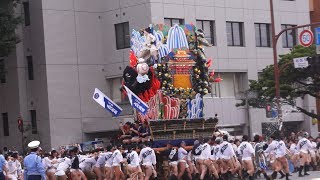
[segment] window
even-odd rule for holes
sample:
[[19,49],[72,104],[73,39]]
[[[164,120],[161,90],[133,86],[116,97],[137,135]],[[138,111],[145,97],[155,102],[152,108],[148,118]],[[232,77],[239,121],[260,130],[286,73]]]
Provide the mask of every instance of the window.
[[34,76],[33,65],[33,57],[31,56],[27,56],[27,61],[28,75],[28,79],[30,80],[34,80]]
[[5,63],[4,59],[0,59],[0,83],[6,83],[6,74]]
[[29,26],[30,24],[30,13],[29,6],[29,2],[23,2],[24,14],[25,26]]
[[120,91],[120,88],[122,84],[122,78],[120,77],[116,77],[118,78],[113,78],[107,79],[108,87],[108,88],[110,91],[109,95],[112,100],[117,103],[122,102],[128,102],[128,97]]
[[202,29],[204,31],[205,35],[205,37],[208,41],[209,42],[214,45],[215,44],[214,33],[214,21],[206,20],[196,20],[196,22],[197,28]]
[[236,72],[238,73],[217,73],[217,76],[215,77],[220,77],[224,80],[218,83],[213,83],[212,86],[211,96],[218,97],[235,97],[240,93],[244,91],[245,87],[246,80],[247,78],[246,73],[241,73]]
[[256,23],[255,26],[255,32],[256,46],[259,47],[271,47],[271,37],[270,24],[266,24]]
[[8,117],[8,113],[2,113],[3,127],[4,136],[9,136],[9,124]]
[[[282,42],[283,48],[291,48],[297,44],[297,34],[296,30],[289,30],[285,32],[282,35]],[[297,25],[281,25],[281,28],[282,30],[288,28],[294,27]]]
[[122,49],[129,48],[130,46],[130,39],[129,26],[129,22],[125,22],[123,23],[115,24],[116,40],[116,48],[118,49]]
[[36,114],[36,110],[30,110],[31,123],[32,133],[33,134],[37,134],[37,121]]
[[184,19],[174,18],[164,18],[164,22],[167,26],[168,25],[172,26],[176,24],[181,25],[185,24],[184,23]]
[[244,46],[243,29],[243,23],[241,22],[227,22],[227,34],[228,46]]

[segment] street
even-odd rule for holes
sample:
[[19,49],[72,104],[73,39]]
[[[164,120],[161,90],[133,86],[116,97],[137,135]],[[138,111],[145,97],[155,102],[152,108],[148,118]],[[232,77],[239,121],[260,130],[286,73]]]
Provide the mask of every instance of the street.
[[[293,180],[297,179],[306,180],[320,180],[320,171],[310,171],[309,174],[311,175],[303,177],[298,177],[298,173],[293,173],[291,177],[290,175],[290,179]],[[280,176],[278,174],[278,180]],[[260,179],[265,179],[261,177],[262,178],[257,178]],[[271,174],[271,172],[267,173],[270,174]]]

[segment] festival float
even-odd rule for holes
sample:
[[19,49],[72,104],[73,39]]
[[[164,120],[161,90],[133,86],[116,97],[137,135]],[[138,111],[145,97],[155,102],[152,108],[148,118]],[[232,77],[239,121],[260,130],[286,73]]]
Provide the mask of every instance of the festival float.
[[204,48],[212,46],[205,38],[203,30],[197,28],[191,24],[169,26],[162,24],[153,24],[146,28],[139,30],[133,30],[131,36],[131,48],[129,56],[129,65],[123,70],[123,81],[122,94],[131,91],[141,99],[148,107],[148,111],[143,113],[136,110],[134,114],[136,121],[144,122],[148,120],[155,147],[162,147],[168,140],[180,142],[182,140],[194,139],[200,136],[207,137],[211,136],[219,120],[212,118],[204,119],[203,106],[204,108],[203,96],[211,92],[211,83],[219,83],[222,79],[219,77],[215,77],[214,70],[209,70],[214,60],[205,57]]

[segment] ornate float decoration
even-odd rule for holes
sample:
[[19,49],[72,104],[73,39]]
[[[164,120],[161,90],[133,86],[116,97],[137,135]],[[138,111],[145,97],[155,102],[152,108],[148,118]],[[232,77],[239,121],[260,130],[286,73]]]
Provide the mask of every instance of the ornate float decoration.
[[[194,119],[198,119],[203,117],[203,96],[211,92],[211,83],[220,82],[221,78],[214,78],[214,71],[209,69],[212,64],[212,60],[205,57],[204,48],[212,46],[205,38],[202,30],[197,28],[192,24],[168,26],[161,24],[156,24],[140,30],[133,30],[131,36],[131,48],[129,58],[129,64],[125,69],[123,73],[123,84],[127,87],[148,105],[149,109],[148,113],[144,115],[136,112],[137,119],[141,121],[152,120]],[[122,92],[126,93],[122,88]]]

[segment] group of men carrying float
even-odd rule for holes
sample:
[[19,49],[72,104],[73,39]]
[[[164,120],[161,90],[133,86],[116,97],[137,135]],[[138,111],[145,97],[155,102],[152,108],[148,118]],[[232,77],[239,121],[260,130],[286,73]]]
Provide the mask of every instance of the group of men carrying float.
[[[106,180],[123,180],[128,178],[141,180],[158,179],[157,175],[160,169],[156,167],[158,155],[166,157],[169,167],[169,173],[163,173],[168,175],[165,179],[179,180],[186,179],[221,179],[225,180],[235,178],[253,180],[258,174],[262,174],[267,179],[276,179],[278,173],[282,174],[280,178],[288,180],[290,176],[288,160],[298,160],[298,164],[295,164],[299,173],[299,177],[307,176],[311,160],[312,150],[319,155],[319,143],[310,142],[308,133],[304,132],[300,137],[296,145],[292,140],[289,145],[283,136],[278,139],[273,135],[265,143],[259,135],[255,135],[252,142],[247,135],[243,136],[241,142],[237,139],[230,143],[228,135],[216,134],[209,138],[198,138],[192,147],[186,145],[183,140],[178,147],[173,147],[171,143],[168,143],[166,148],[159,152],[158,149],[152,149],[149,143],[127,145],[125,149],[120,145],[114,146],[110,145],[106,147],[104,151],[87,153],[79,153],[78,147],[74,147],[60,154],[54,150],[46,157],[39,156],[39,141],[29,143],[31,150],[29,155],[24,158],[24,179],[33,180],[47,179],[52,180],[58,179],[63,180],[70,178],[73,180],[89,179]],[[267,169],[273,169],[272,175],[267,175]]]

